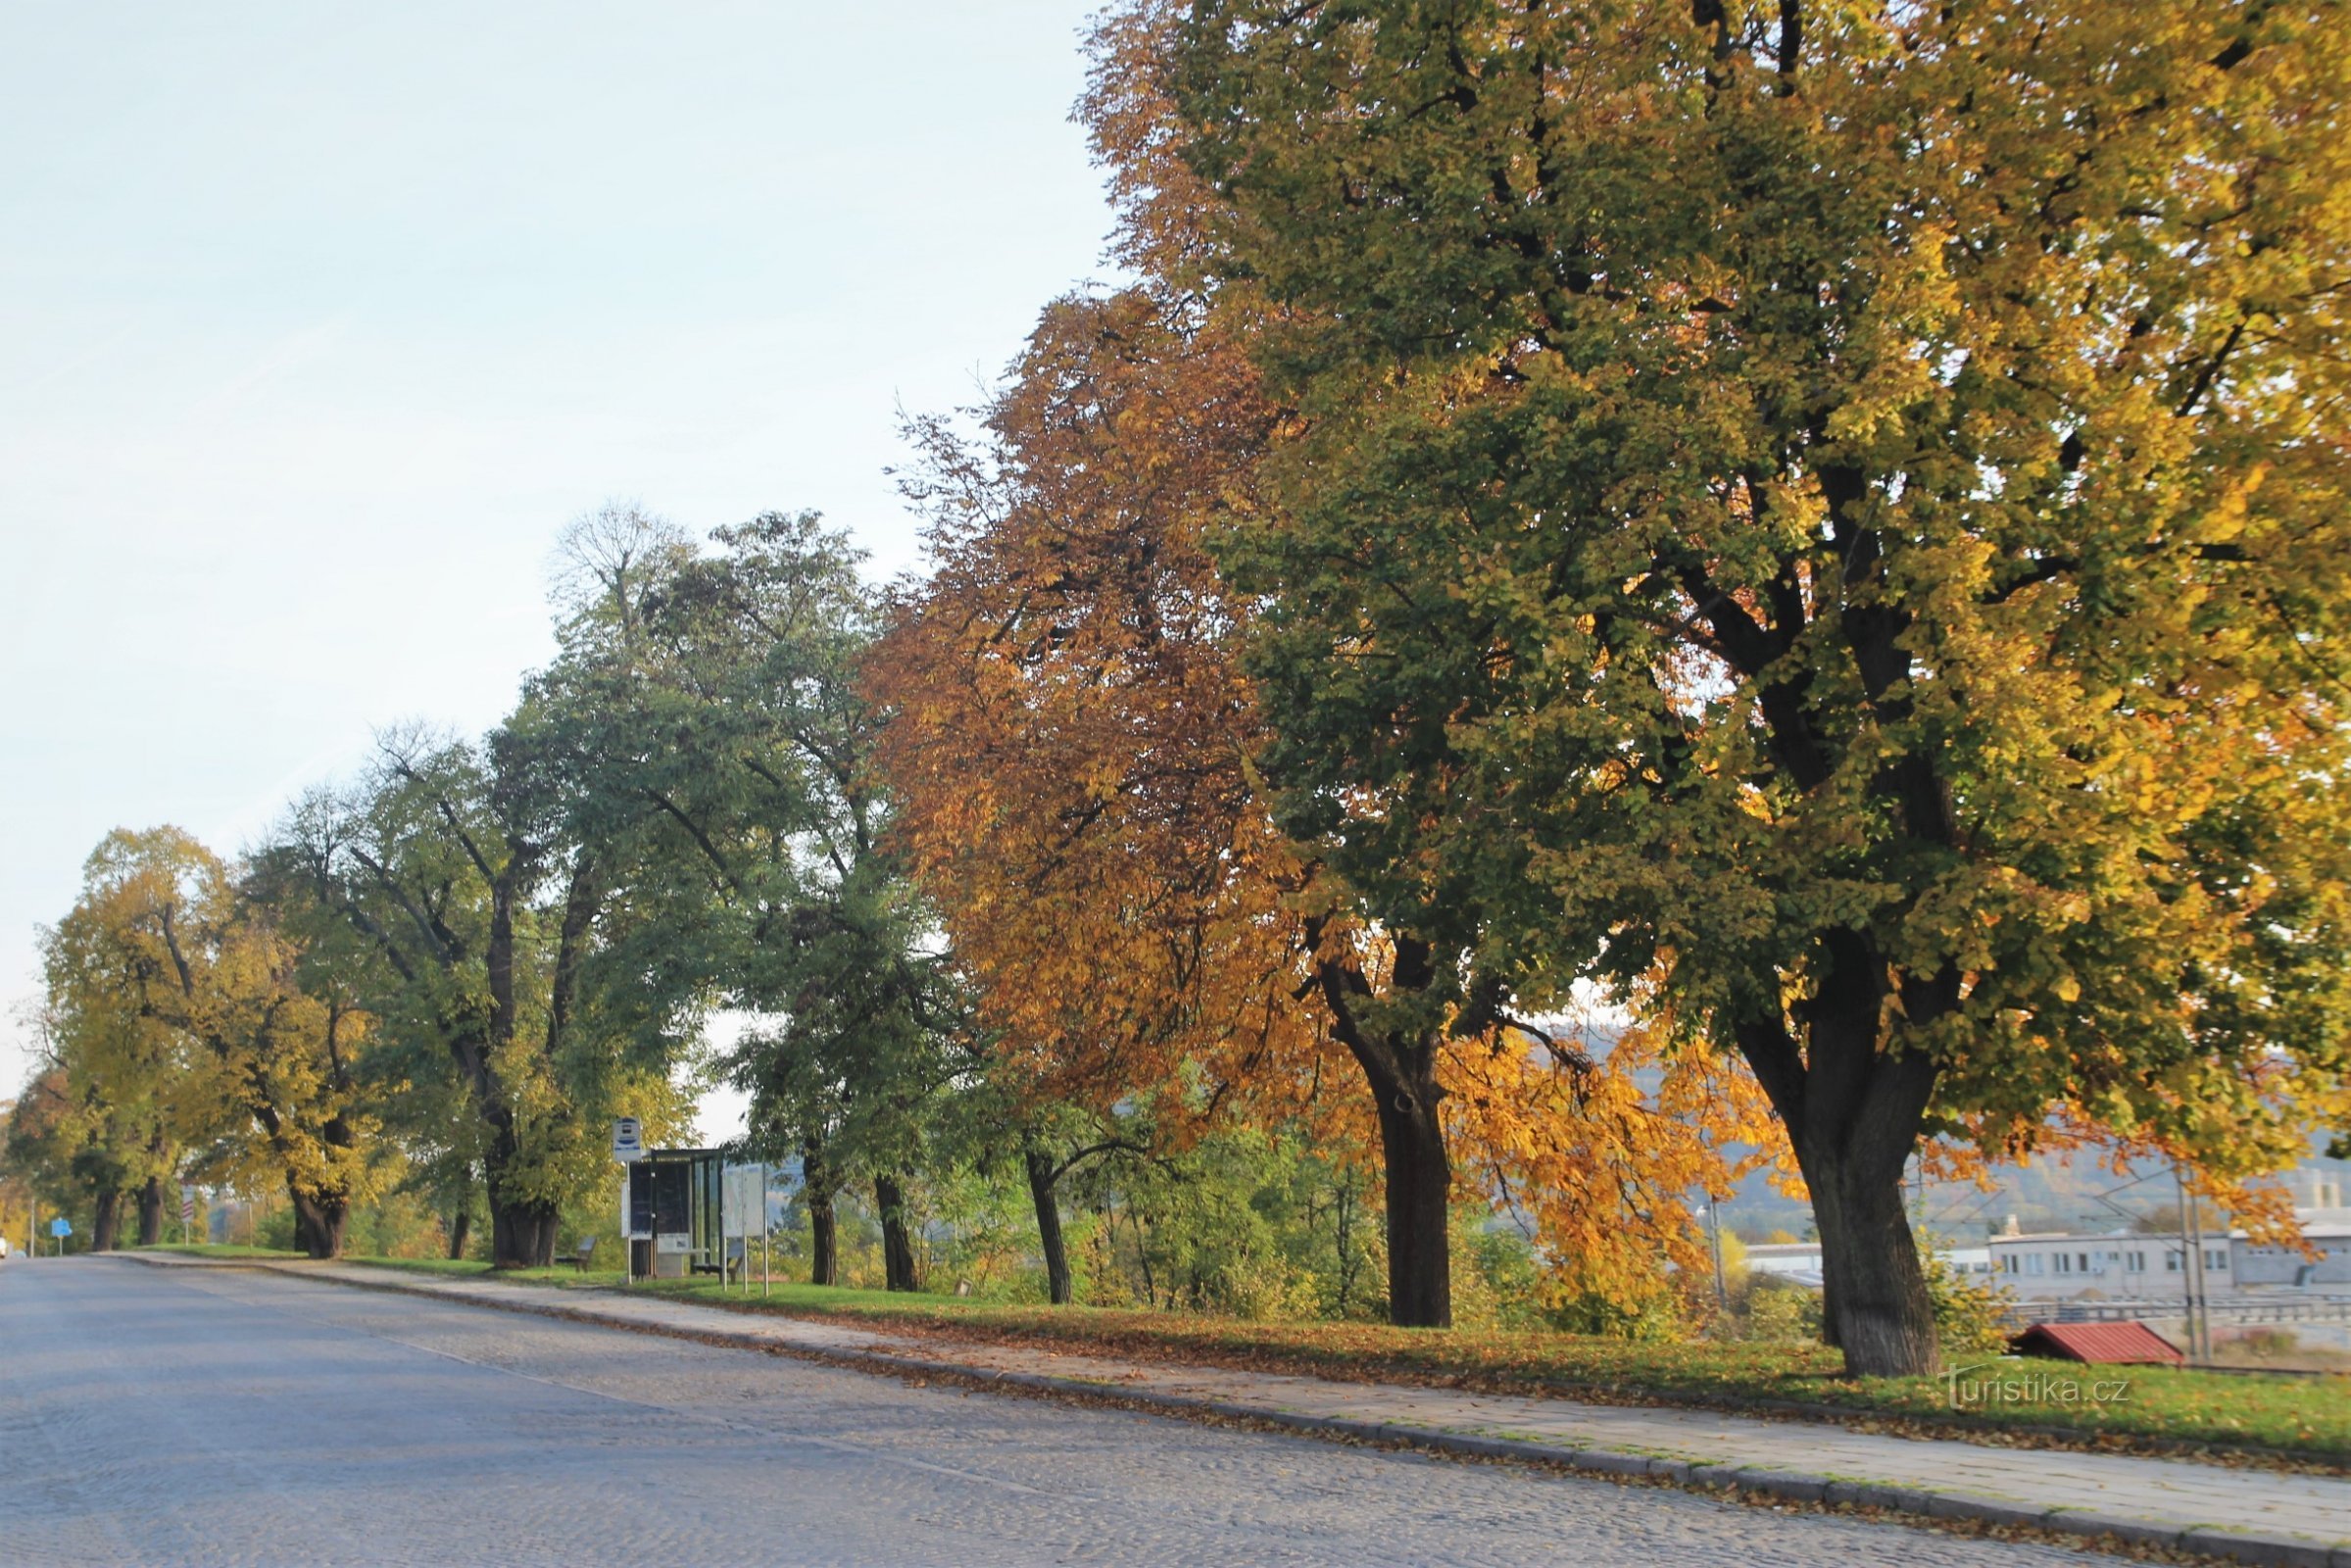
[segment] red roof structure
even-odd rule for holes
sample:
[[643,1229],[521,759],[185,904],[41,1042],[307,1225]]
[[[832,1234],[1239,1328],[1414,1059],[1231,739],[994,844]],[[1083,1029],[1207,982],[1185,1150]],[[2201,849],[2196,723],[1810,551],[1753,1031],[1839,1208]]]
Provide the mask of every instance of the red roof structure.
[[2013,1338],[2009,1346],[2013,1354],[2058,1358],[2089,1363],[2184,1365],[2185,1356],[2178,1348],[2137,1320],[2111,1323],[2034,1324]]

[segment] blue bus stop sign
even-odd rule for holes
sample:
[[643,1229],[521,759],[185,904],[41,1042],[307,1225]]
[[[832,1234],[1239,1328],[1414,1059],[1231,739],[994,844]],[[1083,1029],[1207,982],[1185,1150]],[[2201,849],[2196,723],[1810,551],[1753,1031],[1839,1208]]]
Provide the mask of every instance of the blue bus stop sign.
[[61,1216],[53,1219],[50,1229],[52,1236],[61,1240],[72,1233],[73,1228],[69,1220]]

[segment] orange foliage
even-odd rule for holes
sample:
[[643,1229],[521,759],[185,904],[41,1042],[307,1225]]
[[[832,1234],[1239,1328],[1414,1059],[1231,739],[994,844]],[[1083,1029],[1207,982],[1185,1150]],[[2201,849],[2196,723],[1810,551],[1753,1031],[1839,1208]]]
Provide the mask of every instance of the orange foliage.
[[[1503,1208],[1531,1232],[1548,1263],[1547,1288],[1559,1298],[1586,1295],[1627,1302],[1658,1289],[1660,1259],[1694,1279],[1711,1267],[1686,1201],[1692,1190],[1726,1197],[1732,1182],[1785,1148],[1759,1086],[1734,1059],[1701,1052],[1662,1052],[1652,1032],[1635,1026],[1596,1059],[1540,1046],[1512,1030],[1485,1050],[1465,1043],[1440,1059],[1448,1128],[1458,1152],[1457,1175],[1496,1195]],[[1723,1147],[1744,1142],[1754,1151],[1736,1163],[1724,1159]]]
[[901,847],[948,918],[959,959],[980,983],[983,1013],[1021,1082],[1036,1093],[1105,1105],[1135,1091],[1181,1089],[1213,1103],[1236,1092],[1297,1107],[1334,1054],[1318,1008],[1300,995],[1311,979],[1309,917],[1297,904],[1310,877],[1259,806],[1244,760],[1257,743],[1255,709],[1227,647],[1234,618],[1201,543],[1215,510],[1248,503],[1249,469],[1268,423],[1253,374],[1240,354],[1144,293],[1104,299],[1068,298],[1047,310],[1006,393],[989,412],[990,449],[970,451],[939,420],[916,426],[927,464],[907,487],[933,514],[936,571],[919,601],[905,606],[871,662],[873,693],[890,711],[878,760],[898,791]]
[[[1394,946],[1360,920],[1346,890],[1274,824],[1250,763],[1267,737],[1238,654],[1249,610],[1220,581],[1207,545],[1218,528],[1258,509],[1258,461],[1284,429],[1248,353],[1254,306],[1239,289],[1196,290],[1214,256],[1201,218],[1210,198],[1178,158],[1150,67],[1155,12],[1144,5],[1104,21],[1087,111],[1122,215],[1120,254],[1148,282],[1108,296],[1071,296],[1049,306],[973,445],[936,417],[911,428],[923,462],[902,481],[932,522],[933,576],[903,604],[868,665],[868,691],[889,714],[876,759],[896,797],[898,849],[942,912],[1004,1071],[1027,1096],[1107,1107],[1141,1094],[1183,1128],[1218,1114],[1308,1119],[1325,1146],[1365,1155],[1378,1143],[1362,1073],[1420,1049],[1367,1021],[1400,994]],[[1742,1070],[1693,1048],[1665,1056],[1638,1030],[1595,1060],[1542,1051],[1488,1010],[1451,1012],[1436,1040],[1435,1087],[1457,1190],[1495,1200],[1529,1226],[1560,1292],[1635,1297],[1656,1289],[1662,1260],[1694,1269],[1703,1257],[1686,1195],[1725,1192],[1736,1174],[1716,1152],[1722,1144],[1780,1145],[1758,1090]]]

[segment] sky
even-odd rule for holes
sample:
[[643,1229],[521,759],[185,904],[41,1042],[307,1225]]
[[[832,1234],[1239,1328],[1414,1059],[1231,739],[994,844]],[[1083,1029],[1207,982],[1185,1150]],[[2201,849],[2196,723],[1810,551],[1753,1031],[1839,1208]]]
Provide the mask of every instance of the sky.
[[1041,304],[1106,270],[1102,183],[1068,110],[1084,84],[1080,33],[1092,0],[906,1],[885,8],[774,0],[379,5],[10,2],[0,17],[0,1099],[31,1061],[20,1011],[37,993],[37,927],[71,907],[82,859],[110,828],[176,823],[226,853],[249,843],[299,790],[354,770],[378,727],[417,718],[471,732],[493,723],[553,647],[545,592],[550,546],[565,521],[611,499],[634,500],[700,532],[772,509],[816,508],[859,537],[882,574],[918,564],[917,533],[884,470],[900,458],[899,414],[967,406],[1015,352]]

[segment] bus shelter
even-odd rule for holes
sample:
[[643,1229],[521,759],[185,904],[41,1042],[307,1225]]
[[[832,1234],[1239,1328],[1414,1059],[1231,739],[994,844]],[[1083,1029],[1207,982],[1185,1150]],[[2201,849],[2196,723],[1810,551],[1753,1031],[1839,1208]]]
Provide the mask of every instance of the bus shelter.
[[767,1183],[765,1166],[730,1163],[722,1151],[704,1149],[646,1149],[641,1157],[623,1165],[621,1231],[627,1243],[629,1278],[683,1278],[699,1274],[742,1276],[749,1261],[749,1241],[755,1234],[762,1240],[760,1262],[765,1263]]

